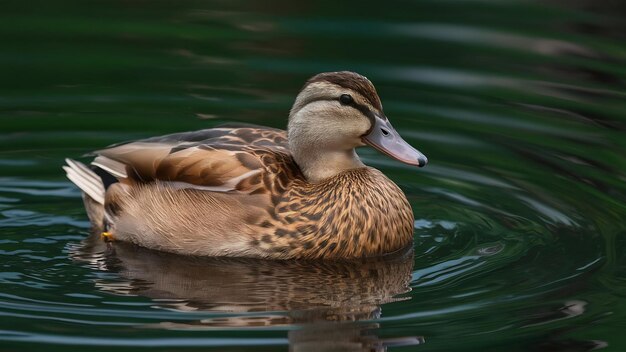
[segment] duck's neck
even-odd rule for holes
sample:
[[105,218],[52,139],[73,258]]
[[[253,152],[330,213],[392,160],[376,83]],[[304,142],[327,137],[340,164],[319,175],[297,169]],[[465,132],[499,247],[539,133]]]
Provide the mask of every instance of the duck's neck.
[[360,168],[365,166],[359,158],[354,149],[342,150],[326,150],[319,147],[312,146],[309,148],[297,148],[291,150],[294,159],[309,182],[316,183],[350,169]]

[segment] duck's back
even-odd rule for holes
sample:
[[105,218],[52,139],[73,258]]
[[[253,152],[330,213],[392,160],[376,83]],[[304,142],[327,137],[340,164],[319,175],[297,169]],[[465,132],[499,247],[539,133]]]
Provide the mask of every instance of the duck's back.
[[96,152],[97,156],[92,165],[101,168],[126,183],[145,183],[157,181],[168,182],[176,186],[226,192],[234,191],[246,193],[262,192],[262,188],[266,188],[274,184],[273,177],[283,177],[282,172],[293,178],[301,177],[300,172],[289,153],[285,131],[276,129],[256,127],[220,128],[173,134],[141,140],[111,147]]

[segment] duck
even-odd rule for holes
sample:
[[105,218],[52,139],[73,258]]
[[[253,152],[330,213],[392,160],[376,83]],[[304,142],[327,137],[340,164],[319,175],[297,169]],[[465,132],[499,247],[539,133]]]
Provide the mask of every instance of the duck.
[[355,151],[358,147],[369,146],[400,162],[417,167],[424,167],[428,161],[425,155],[407,143],[393,127],[383,111],[382,104],[374,85],[365,77],[355,72],[342,71],[320,73],[308,79],[297,96],[290,111],[286,130],[260,126],[223,126],[195,131],[177,133],[114,145],[94,152],[90,166],[69,158],[63,167],[67,176],[82,192],[83,202],[93,230],[101,233],[105,240],[128,242],[151,249],[192,256],[263,258],[270,259],[347,259],[382,256],[402,250],[413,243],[414,215],[410,204],[402,190],[380,171],[363,163]]

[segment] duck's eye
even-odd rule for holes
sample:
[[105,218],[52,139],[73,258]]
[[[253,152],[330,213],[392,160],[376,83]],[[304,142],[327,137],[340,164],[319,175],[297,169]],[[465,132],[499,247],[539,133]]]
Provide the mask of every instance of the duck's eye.
[[341,104],[346,105],[353,103],[353,99],[351,95],[347,94],[342,94],[339,99],[341,103]]

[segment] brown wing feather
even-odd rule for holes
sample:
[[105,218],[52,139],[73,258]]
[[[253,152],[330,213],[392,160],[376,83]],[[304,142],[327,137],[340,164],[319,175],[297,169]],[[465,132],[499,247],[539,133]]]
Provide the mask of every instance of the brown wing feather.
[[126,166],[126,174],[131,181],[148,182],[157,180],[199,186],[210,191],[237,191],[247,193],[258,192],[265,188],[271,188],[275,179],[286,180],[284,173],[297,177],[300,173],[287,148],[286,131],[264,128],[218,128],[192,132],[180,133],[133,142],[98,151],[99,159],[108,158]]
[[245,127],[241,128],[215,128],[196,131],[177,133],[149,138],[138,142],[173,144],[197,143],[210,144],[233,144],[245,146],[250,145],[262,145],[279,148],[287,148],[287,142],[286,131],[267,127]]

